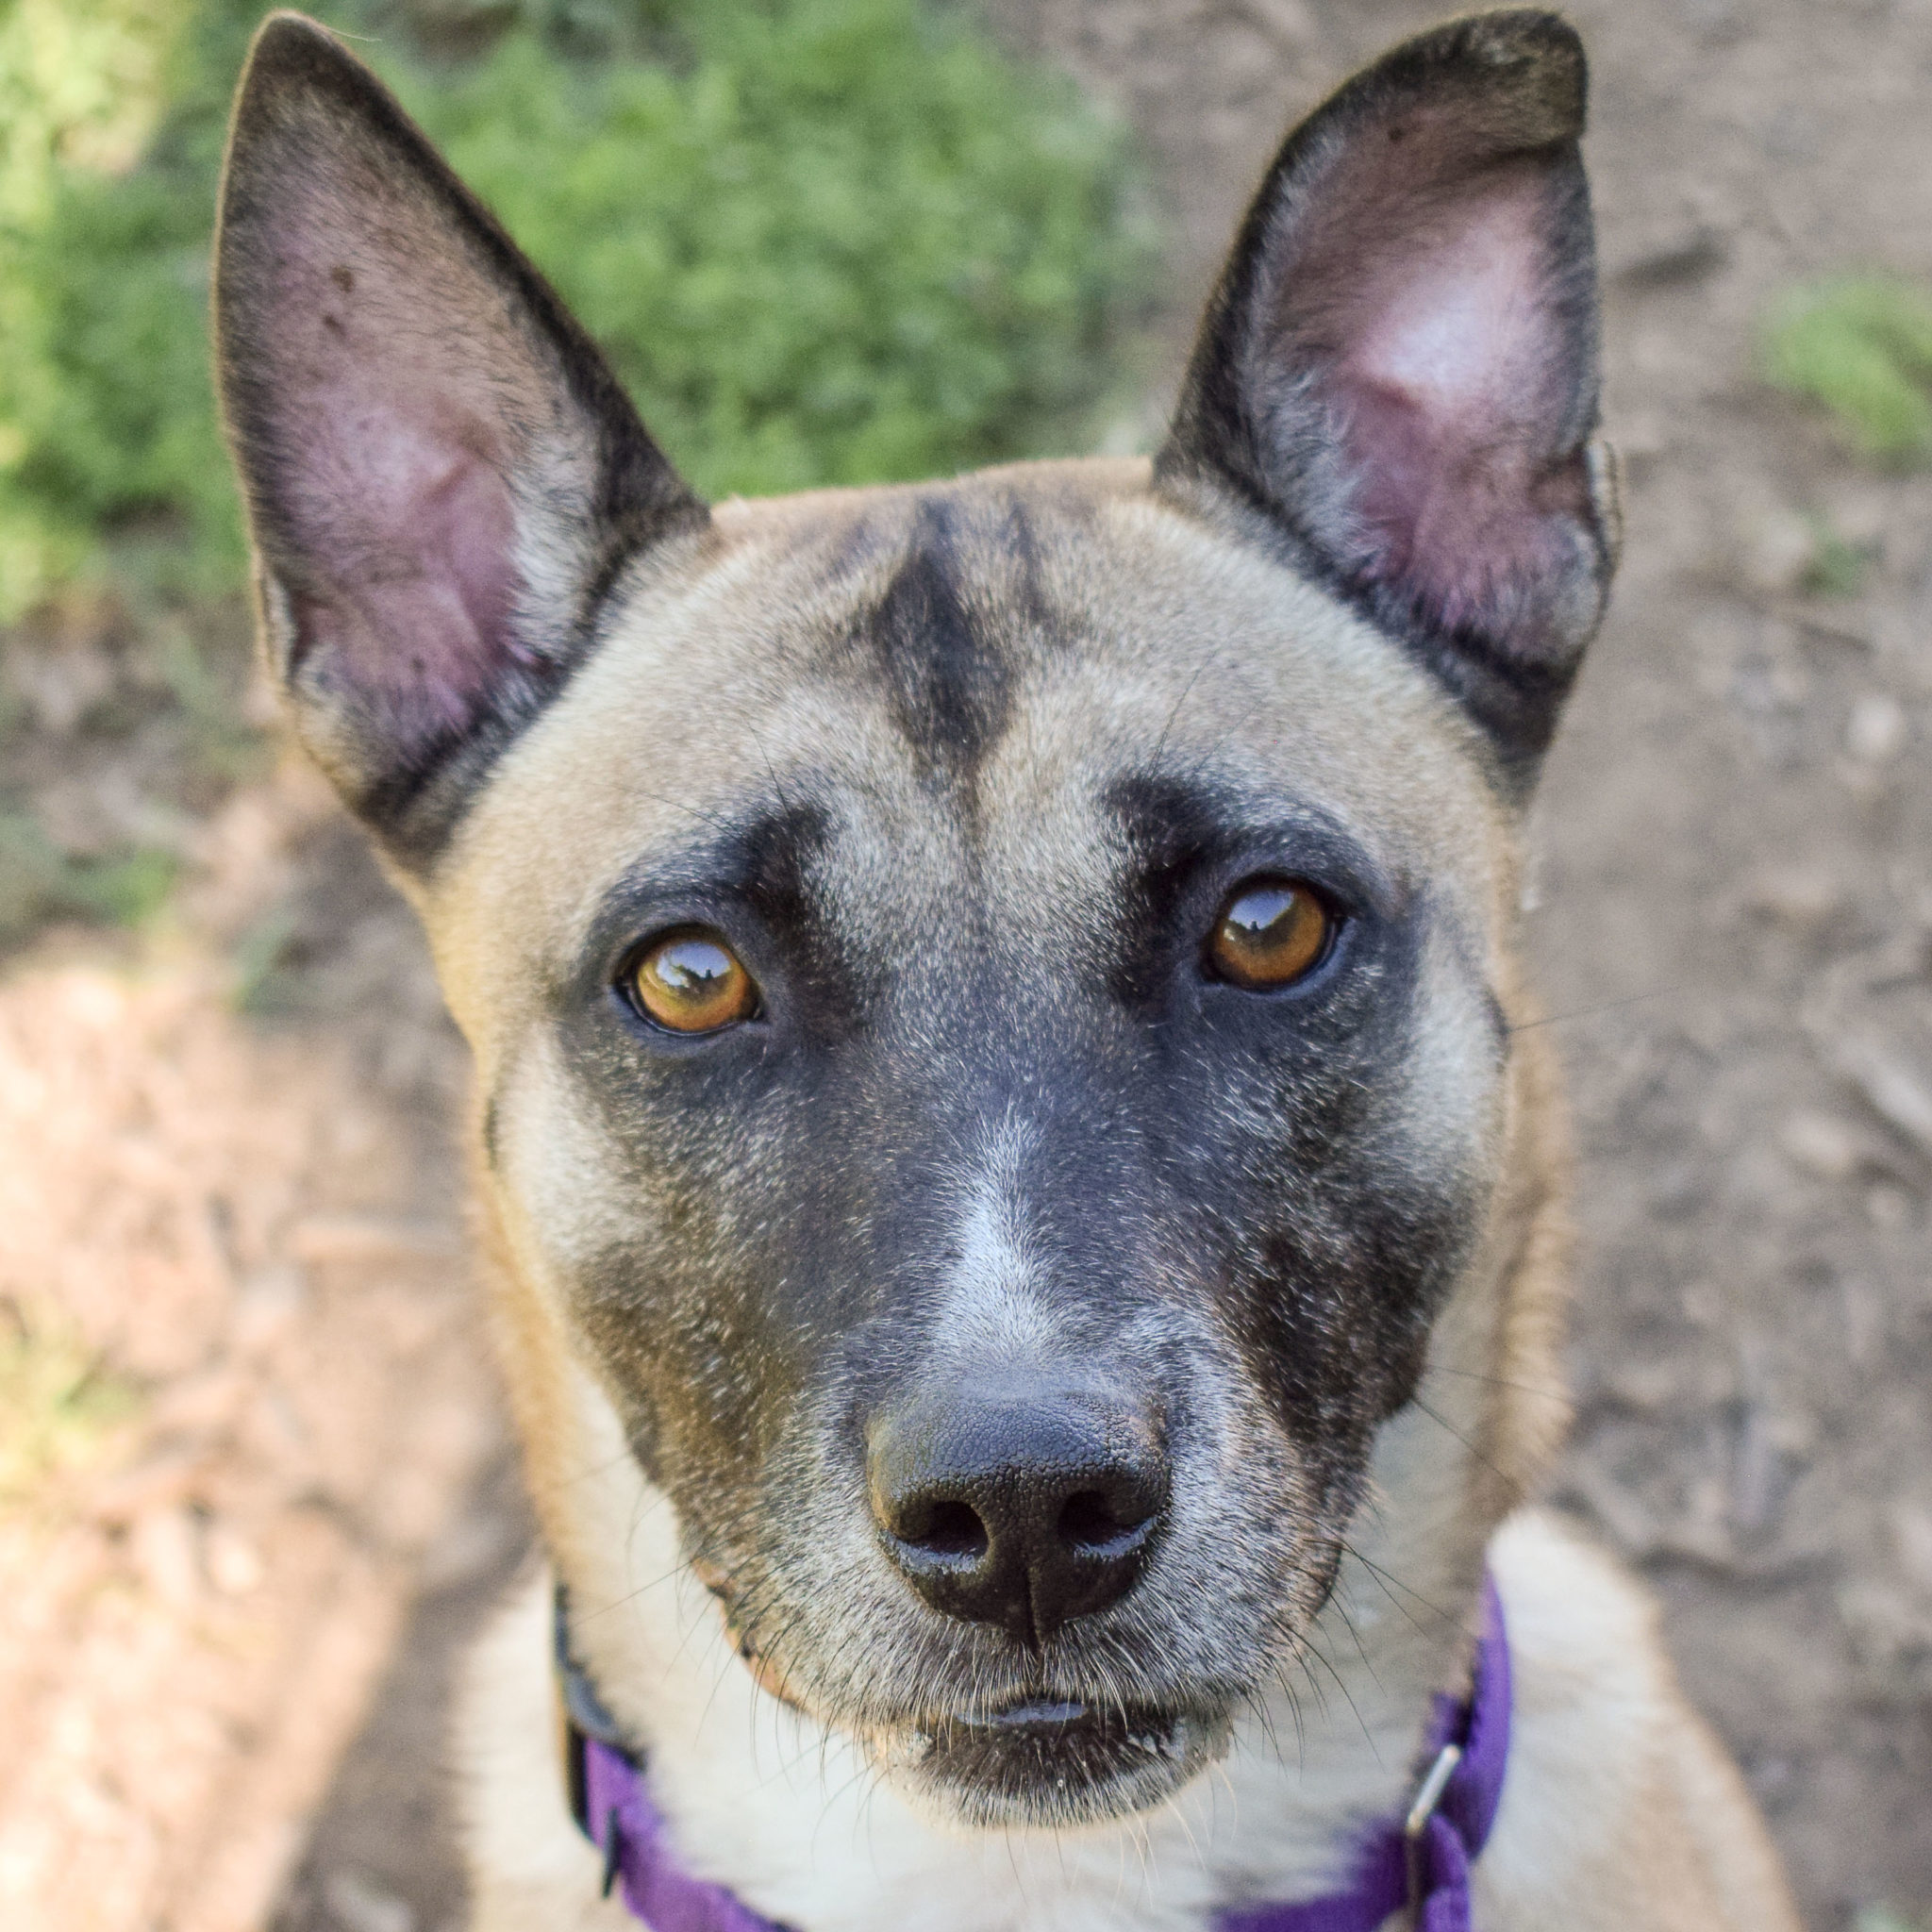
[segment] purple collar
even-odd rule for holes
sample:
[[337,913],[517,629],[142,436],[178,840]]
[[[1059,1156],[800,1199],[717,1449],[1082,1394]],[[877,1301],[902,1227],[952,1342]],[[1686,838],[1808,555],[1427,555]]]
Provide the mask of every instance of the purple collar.
[[[1502,1608],[1492,1579],[1485,1581],[1485,1623],[1474,1657],[1472,1691],[1467,1704],[1440,1694],[1408,1813],[1374,1822],[1359,1838],[1350,1887],[1306,1902],[1238,1907],[1218,1913],[1215,1932],[1374,1932],[1407,1904],[1413,1932],[1472,1932],[1471,1873],[1495,1821],[1507,1768],[1511,1715],[1510,1662]],[[648,1790],[640,1758],[625,1748],[582,1671],[570,1657],[561,1591],[557,1624],[559,1677],[565,1703],[570,1799],[575,1820],[605,1858],[605,1895],[619,1886],[631,1914],[654,1932],[785,1932],[718,1886],[694,1878],[680,1867]]]

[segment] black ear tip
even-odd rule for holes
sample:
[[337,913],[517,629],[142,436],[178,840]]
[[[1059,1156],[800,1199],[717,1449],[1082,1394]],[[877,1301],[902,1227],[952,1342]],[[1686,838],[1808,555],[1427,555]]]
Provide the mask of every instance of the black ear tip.
[[1505,8],[1466,16],[1462,21],[1450,23],[1450,26],[1465,25],[1501,48],[1520,48],[1526,51],[1545,49],[1581,52],[1580,36],[1566,17],[1553,10],[1530,8]]
[[366,89],[370,80],[366,69],[328,28],[306,14],[285,9],[268,15],[256,32],[243,66],[237,94],[242,116],[291,91]]
[[1576,140],[1584,130],[1588,66],[1580,35],[1561,14],[1541,9],[1505,9],[1454,18],[1398,45],[1337,95],[1375,119],[1407,103],[1429,98],[1449,108],[1477,144],[1518,153]]
[[309,16],[291,10],[279,10],[265,16],[253,38],[244,70],[250,79],[266,78],[313,68],[319,62],[334,64],[351,57],[325,25]]
[[1577,30],[1563,15],[1548,9],[1506,8],[1457,16],[1417,37],[1417,42],[1435,41],[1459,45],[1467,55],[1506,64],[1526,58],[1581,58],[1582,43]]
[[1500,65],[1507,67],[1521,63],[1554,80],[1570,80],[1580,89],[1585,77],[1586,58],[1583,42],[1576,28],[1565,17],[1550,11],[1510,10],[1474,17],[1476,44]]
[[421,138],[381,80],[332,30],[303,13],[288,10],[271,13],[257,30],[237,86],[220,204],[224,229],[241,205],[314,169],[325,156],[338,156],[375,140],[408,148],[421,144]]

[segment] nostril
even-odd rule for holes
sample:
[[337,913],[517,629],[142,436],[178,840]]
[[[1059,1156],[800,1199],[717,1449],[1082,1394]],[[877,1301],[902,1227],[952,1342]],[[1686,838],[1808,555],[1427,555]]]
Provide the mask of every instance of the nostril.
[[920,1514],[924,1521],[915,1521],[901,1531],[901,1540],[933,1555],[976,1558],[987,1553],[991,1540],[980,1516],[969,1506],[954,1499],[935,1502]]
[[1171,1468],[1155,1411],[1101,1385],[1062,1387],[1017,1377],[939,1379],[916,1389],[865,1420],[865,1492],[880,1554],[930,1608],[961,1621],[999,1625],[1015,1643],[1038,1647],[1073,1621],[1107,1610],[1134,1587],[1168,1519]]
[[1124,1521],[1105,1494],[1096,1489],[1077,1491],[1065,1502],[1058,1520],[1058,1533],[1061,1542],[1077,1554],[1108,1554],[1141,1530],[1148,1518],[1136,1514]]

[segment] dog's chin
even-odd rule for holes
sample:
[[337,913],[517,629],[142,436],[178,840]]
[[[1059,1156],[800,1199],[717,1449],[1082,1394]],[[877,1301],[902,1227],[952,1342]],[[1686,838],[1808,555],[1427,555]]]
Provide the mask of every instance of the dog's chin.
[[871,1737],[874,1757],[889,1781],[923,1809],[943,1821],[974,1827],[1058,1827],[1105,1824],[1158,1806],[1226,1751],[1232,1725],[1226,1713],[1138,1710],[1039,1697],[984,1715],[961,1715]]

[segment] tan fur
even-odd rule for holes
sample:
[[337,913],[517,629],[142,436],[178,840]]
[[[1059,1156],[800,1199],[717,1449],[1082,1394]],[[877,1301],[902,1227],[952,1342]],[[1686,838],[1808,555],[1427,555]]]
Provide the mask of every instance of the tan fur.
[[[1024,464],[942,483],[703,507],[653,445],[591,342],[382,90],[318,26],[279,15],[257,37],[225,170],[214,306],[224,408],[256,536],[265,649],[306,740],[397,865],[475,1061],[476,1196],[496,1336],[573,1652],[636,1744],[677,1859],[795,1932],[1207,1932],[1218,1909],[1333,1890],[1365,1824],[1407,1809],[1436,1692],[1467,1689],[1486,1564],[1508,1615],[1519,1701],[1507,1786],[1475,1883],[1484,1931],[1777,1932],[1796,1924],[1747,1794],[1675,1689],[1642,1596],[1555,1522],[1524,1512],[1561,1439],[1565,1153],[1553,1061],[1516,964],[1523,799],[1615,562],[1613,479],[1599,449],[1581,43],[1554,17],[1511,11],[1450,25],[1363,72],[1289,141],[1212,301],[1170,437],[1157,460]],[[475,1923],[489,1932],[627,1924],[566,1811],[543,1572],[475,1656],[461,1741]],[[1140,1543],[1083,1542],[1059,1451],[998,1451],[1045,1515],[987,1515],[974,1598],[920,1563],[947,1554],[890,1503],[889,1431],[915,1397],[962,1427],[1114,1351],[1121,1374],[1158,1385],[1157,1349],[1191,1355],[1185,1403],[1133,1391],[1112,1411],[1148,1443],[1103,1451]],[[1273,875],[1186,845],[1216,815],[1323,901],[1335,945],[1267,1015],[1214,959],[1208,907],[1154,915],[1162,873],[1234,910]],[[734,863],[758,873],[720,913],[766,1002],[729,1041],[654,1035],[623,989]],[[1123,1255],[1107,1162],[1146,1158],[1159,1220]],[[1094,1091],[1046,1091],[1088,1027]],[[1297,818],[1244,828],[1224,800]],[[1107,1114],[1106,1081],[1131,1075],[1132,1108]],[[831,1220],[823,1259],[791,1221]],[[900,1161],[919,1191],[877,1209]],[[1112,1598],[1064,1591],[1073,1560]],[[789,928],[758,900],[810,902]]]
[[[516,1198],[478,1171],[497,1329],[546,1542],[579,1591],[578,1645],[619,1714],[653,1748],[658,1790],[688,1863],[806,1932],[1197,1927],[1221,1899],[1313,1890],[1353,1819],[1401,1804],[1424,1693],[1467,1673],[1468,1640],[1413,1606],[1471,1606],[1486,1551],[1510,1615],[1521,1713],[1502,1821],[1479,1869],[1484,1926],[1773,1931],[1797,1924],[1743,1788],[1674,1686],[1649,1609],[1628,1582],[1545,1518],[1510,1514],[1546,1471],[1566,1417],[1557,1353],[1565,1291],[1564,1153],[1552,1058],[1540,1031],[1516,1033],[1501,1113],[1484,1130],[1500,1177],[1483,1247],[1438,1326],[1424,1401],[1385,1428],[1353,1557],[1312,1641],[1326,1666],[1303,1701],[1299,1771],[1249,1727],[1225,1764],[1158,1815],[1108,1829],[965,1844],[905,1810],[839,1740],[759,1691],[679,1562],[667,1504],[643,1486],[594,1374],[569,1341],[556,1279],[586,1226],[625,1211],[591,1135],[578,1130],[536,1019],[543,961],[569,954],[597,896],[639,850],[735,778],[836,741],[892,786],[906,754],[851,696],[794,679],[785,642],[808,615],[820,559],[860,506],[874,513],[890,491],[726,506],[705,550],[639,588],[621,633],[506,759],[422,904],[452,1006],[476,1051],[478,1095],[494,1095]],[[1190,686],[1199,701],[1172,729],[1227,750],[1225,718],[1248,720],[1247,740],[1316,773],[1338,811],[1481,913],[1499,992],[1513,1022],[1532,1016],[1511,953],[1520,867],[1515,822],[1484,783],[1460,716],[1356,619],[1152,493],[1143,465],[1041,465],[953,487],[1024,491],[1044,529],[1055,588],[1115,641],[1103,676],[1074,660],[1031,695],[1023,747],[989,769],[985,791],[1026,823],[1053,814],[1088,746],[1158,724]],[[624,1917],[593,1897],[596,1862],[566,1817],[554,1746],[541,1579],[478,1655],[463,1736],[479,1929],[620,1925]],[[1077,866],[1079,841],[1048,824],[1018,865]],[[1465,1044],[1453,1014],[1433,1042],[1449,1105]],[[740,1769],[719,1740],[742,1728],[755,1741]],[[1217,658],[1203,638],[1270,638]]]

